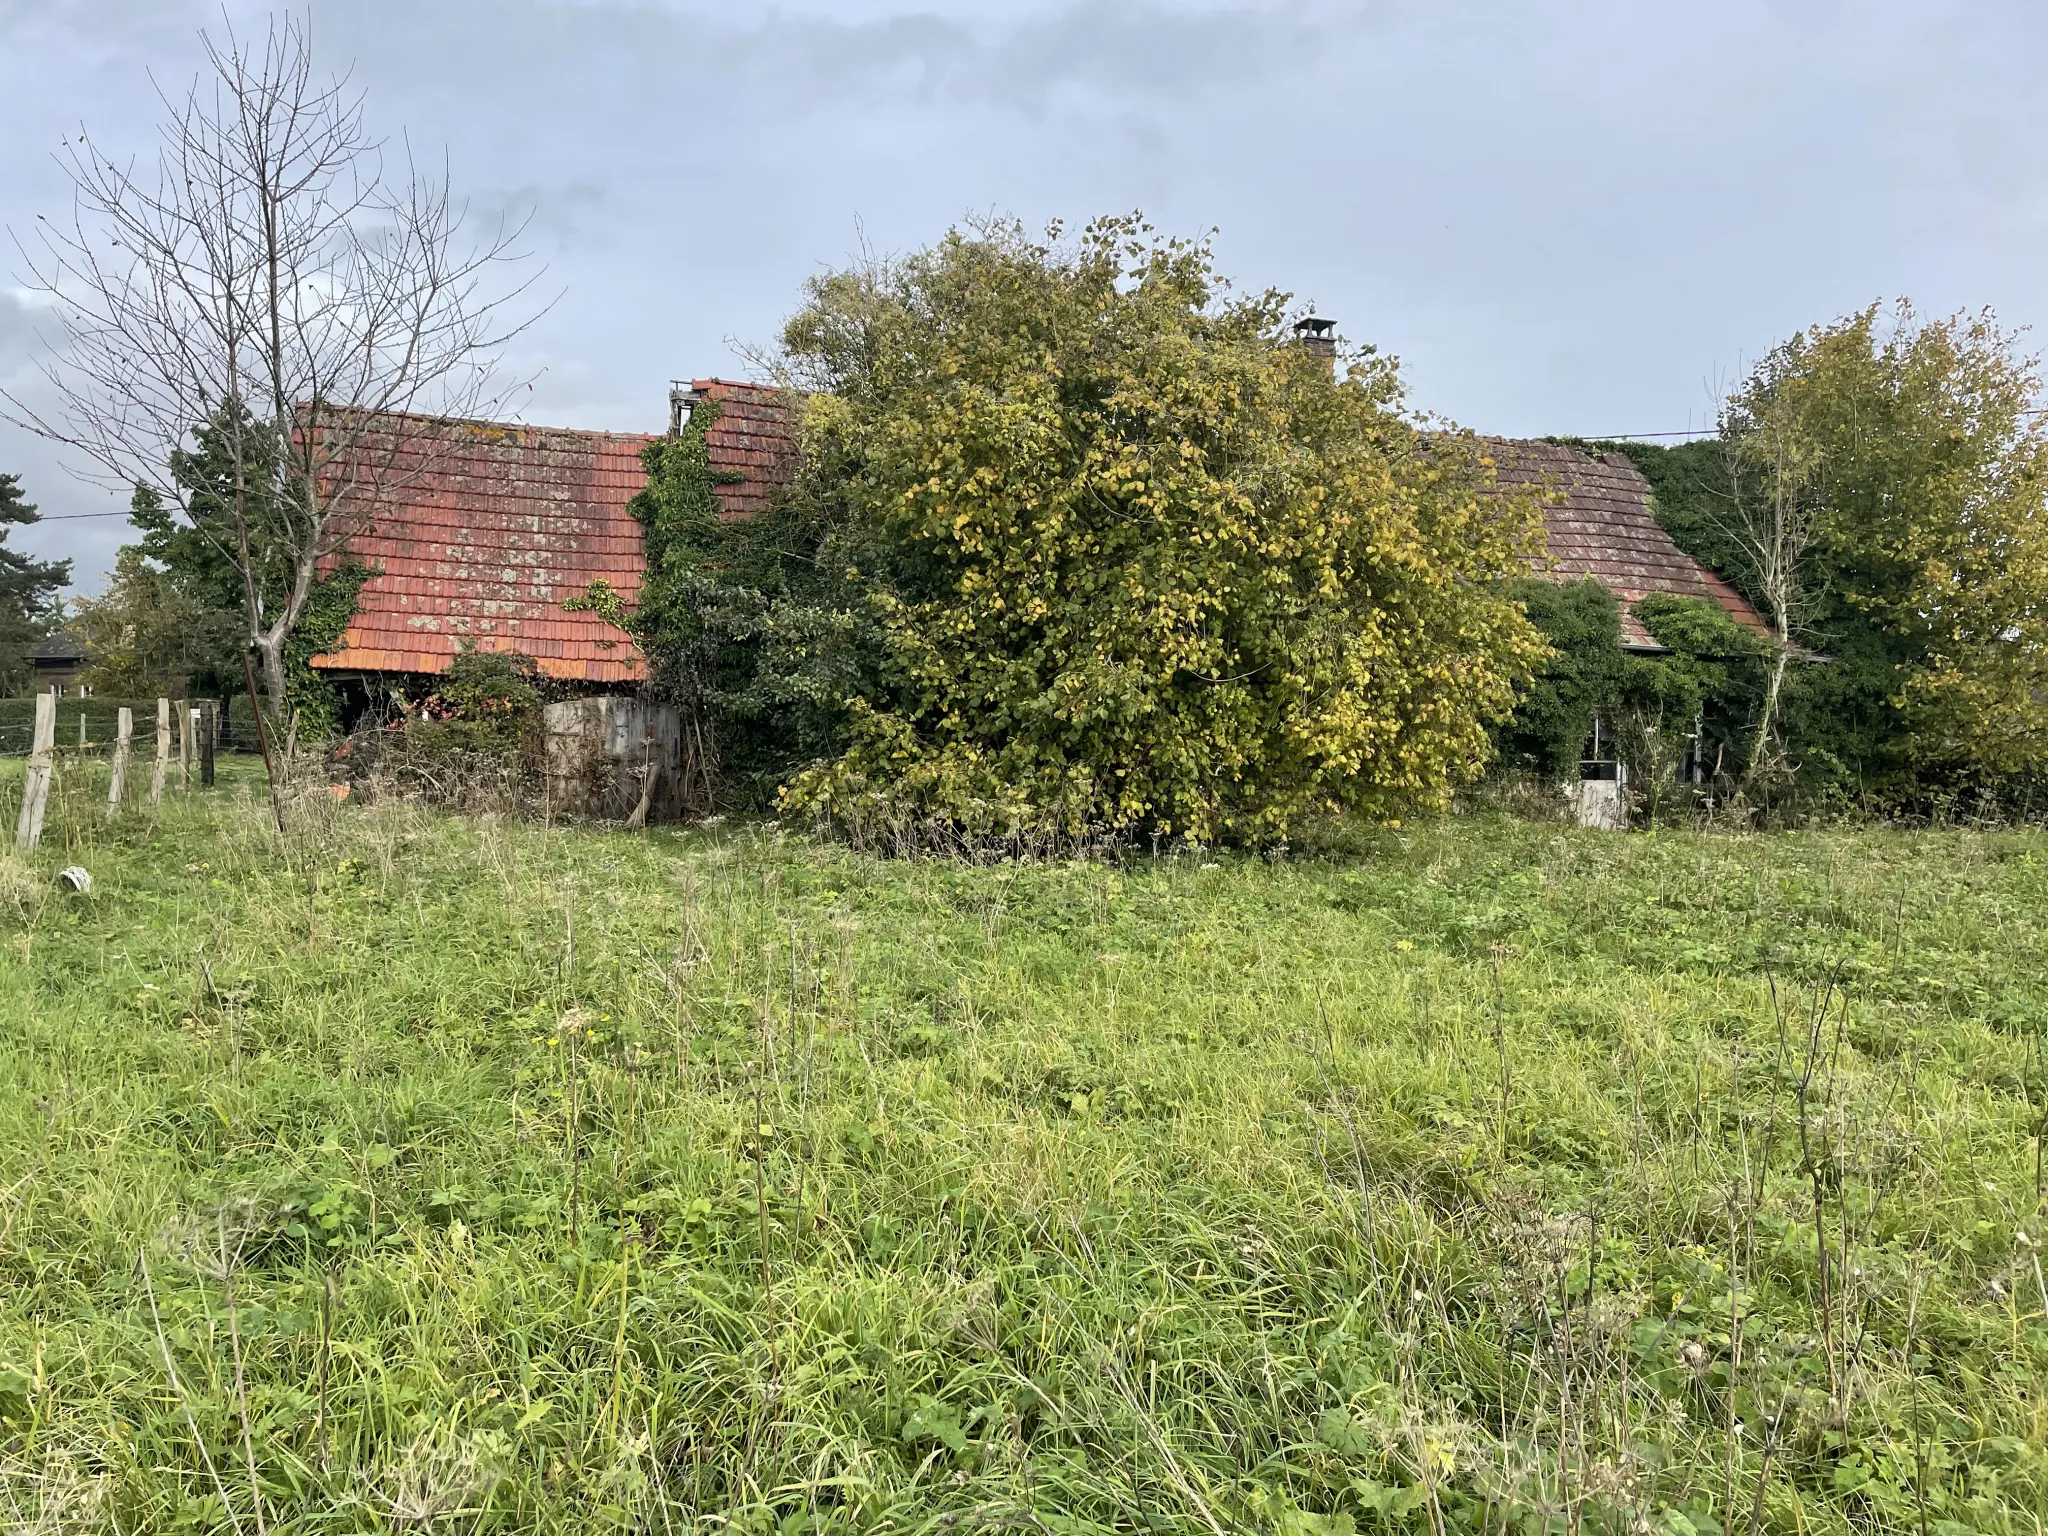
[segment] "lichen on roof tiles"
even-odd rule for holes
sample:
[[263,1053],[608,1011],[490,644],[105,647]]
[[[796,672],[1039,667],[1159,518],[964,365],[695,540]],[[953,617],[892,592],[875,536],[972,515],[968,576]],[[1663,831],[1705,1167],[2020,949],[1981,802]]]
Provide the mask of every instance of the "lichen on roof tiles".
[[466,637],[488,648],[522,648],[550,675],[616,683],[642,678],[643,660],[629,644],[619,644],[594,665],[576,658],[575,640],[623,639],[595,613],[567,613],[560,605],[602,578],[630,601],[639,588],[643,567],[641,528],[626,506],[645,480],[639,457],[650,436],[406,418],[402,440],[372,475],[354,465],[340,468],[370,499],[366,523],[327,565],[352,557],[374,571],[359,594],[356,614],[338,647],[312,663],[326,670],[444,671]]

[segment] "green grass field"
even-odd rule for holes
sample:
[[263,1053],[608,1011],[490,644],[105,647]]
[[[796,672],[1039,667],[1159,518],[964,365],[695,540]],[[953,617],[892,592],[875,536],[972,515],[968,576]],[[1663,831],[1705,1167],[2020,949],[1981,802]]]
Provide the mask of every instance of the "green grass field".
[[[99,828],[90,783],[57,794],[45,848],[0,870],[0,1520],[12,1531],[511,1531],[2032,1532],[2048,1518],[2048,1297],[2039,1256],[2048,837],[2028,832],[1597,835],[1484,817],[1358,832],[1344,851],[993,865],[884,861],[755,826],[647,835],[451,820],[396,806],[305,806],[282,848],[240,767],[219,790]],[[54,870],[76,860],[96,877],[89,896],[57,891]]]

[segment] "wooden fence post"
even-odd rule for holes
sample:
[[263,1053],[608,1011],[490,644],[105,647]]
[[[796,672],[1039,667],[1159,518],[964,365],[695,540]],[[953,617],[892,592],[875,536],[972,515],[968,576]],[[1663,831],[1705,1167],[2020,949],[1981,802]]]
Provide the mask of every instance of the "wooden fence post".
[[201,787],[212,788],[215,782],[215,754],[218,731],[219,711],[214,700],[203,700],[200,705],[199,751]]
[[176,700],[180,762],[180,794],[189,794],[193,759],[193,747],[191,727],[191,707],[188,699]]
[[131,749],[133,726],[133,716],[131,708],[123,707],[118,710],[116,739],[112,765],[107,811],[107,818],[111,823],[117,818],[125,793],[125,785]]
[[160,804],[167,776],[171,736],[170,729],[170,701],[160,696],[157,702],[156,751],[149,800],[150,807],[155,808]]
[[26,851],[35,849],[40,838],[53,768],[56,718],[56,696],[53,690],[36,696],[31,756],[24,786],[16,837],[16,848]]

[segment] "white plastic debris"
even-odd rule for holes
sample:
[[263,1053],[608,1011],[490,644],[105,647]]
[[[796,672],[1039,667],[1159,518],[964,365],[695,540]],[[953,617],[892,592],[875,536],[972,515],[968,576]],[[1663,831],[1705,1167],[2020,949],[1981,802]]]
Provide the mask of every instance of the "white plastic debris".
[[74,865],[61,870],[57,878],[60,884],[70,890],[81,893],[89,892],[92,882],[91,874],[83,867]]

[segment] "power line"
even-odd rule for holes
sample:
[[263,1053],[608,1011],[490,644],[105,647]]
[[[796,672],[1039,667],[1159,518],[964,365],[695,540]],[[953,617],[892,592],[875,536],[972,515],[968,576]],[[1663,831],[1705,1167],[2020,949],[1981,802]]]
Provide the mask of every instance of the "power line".
[[[1616,441],[1658,438],[1686,438],[1719,436],[1719,428],[1678,431],[1631,432],[1596,434],[1555,434],[1559,436],[1576,437],[1584,441]],[[2026,409],[2017,414],[2025,416],[2048,415],[2048,407]]]
[[60,514],[45,516],[37,516],[35,523],[44,523],[57,521],[80,520],[111,517],[129,517],[129,513],[121,511],[90,514]]
[[1718,428],[1681,431],[1639,432],[1592,434],[1556,434],[1560,436],[1575,436],[1585,441],[1606,441],[1657,438],[1718,436]]

